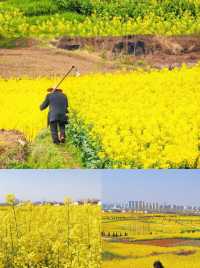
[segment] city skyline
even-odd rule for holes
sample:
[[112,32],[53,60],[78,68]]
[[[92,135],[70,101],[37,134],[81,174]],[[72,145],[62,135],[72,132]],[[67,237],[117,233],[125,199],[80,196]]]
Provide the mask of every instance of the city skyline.
[[184,204],[167,203],[165,202],[161,203],[156,201],[148,202],[147,202],[144,200],[126,200],[120,201],[119,199],[119,201],[107,203],[103,203],[102,205],[104,210],[113,210],[117,209],[130,211],[130,210],[149,211],[153,211],[166,210],[170,211],[175,210],[196,210],[200,211],[200,202],[198,206],[191,206],[193,205],[188,206]]
[[[147,201],[143,199],[139,199],[135,200],[135,199],[133,200],[122,200],[111,202],[104,202],[105,205],[116,205],[127,204],[131,202],[142,202],[146,204],[158,204],[162,206],[163,205],[169,205],[173,206],[171,205],[183,206],[187,206],[186,204],[182,203],[166,202],[167,201],[159,202],[155,200],[151,201]],[[200,207],[200,201],[199,204],[197,206]],[[194,207],[195,207],[195,205],[190,205]]]

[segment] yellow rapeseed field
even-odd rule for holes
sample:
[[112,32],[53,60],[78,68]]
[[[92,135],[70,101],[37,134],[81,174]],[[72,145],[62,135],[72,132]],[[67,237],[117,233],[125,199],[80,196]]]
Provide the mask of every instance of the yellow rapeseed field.
[[[165,268],[199,268],[200,248],[200,236],[199,232],[200,216],[195,215],[195,216],[168,214],[153,214],[133,213],[103,213],[103,220],[102,229],[104,233],[103,250],[103,268],[136,268],[153,268],[153,264],[156,260],[160,260],[163,264]],[[124,237],[125,231],[127,235]]]
[[[121,243],[109,243],[105,242],[103,248],[108,252],[112,252],[113,256],[117,256],[111,260],[107,260],[103,262],[102,268],[153,268],[153,263],[158,260],[162,262],[165,268],[199,268],[200,249],[198,247],[186,246],[167,247],[163,247],[144,245],[136,245],[125,243],[127,244]],[[183,255],[186,251],[185,256]]]
[[24,267],[39,268],[101,268],[101,247],[100,226],[101,222],[100,213],[100,206],[87,204],[79,206],[66,201],[64,206],[59,206],[45,205],[37,206],[30,203],[17,205],[10,204],[9,206],[0,208],[0,268],[20,268]]
[[[70,109],[76,111],[78,115],[90,129],[91,138],[95,139],[100,138],[102,149],[97,155],[102,159],[110,159],[114,168],[154,168],[199,167],[199,141],[200,115],[199,111],[200,103],[200,66],[188,68],[184,66],[180,70],[176,69],[172,71],[168,70],[145,72],[139,70],[131,73],[105,74],[88,75],[77,78],[71,78],[65,81],[62,87],[69,97]],[[35,80],[25,78],[21,79],[0,80],[0,128],[21,130],[32,140],[40,130],[46,126],[46,113],[39,112],[39,105],[45,95],[46,88],[53,85],[58,79],[39,78]]]
[[151,214],[137,213],[134,212],[130,213],[122,213],[124,214],[116,213],[110,213],[103,215],[103,224],[102,229],[107,235],[109,231],[112,236],[112,232],[117,232],[119,237],[120,232],[123,235],[125,231],[128,237],[137,240],[157,239],[180,238],[196,239],[200,240],[200,234],[199,230],[200,222],[200,216],[194,216],[178,215],[174,214],[170,215],[166,214]]

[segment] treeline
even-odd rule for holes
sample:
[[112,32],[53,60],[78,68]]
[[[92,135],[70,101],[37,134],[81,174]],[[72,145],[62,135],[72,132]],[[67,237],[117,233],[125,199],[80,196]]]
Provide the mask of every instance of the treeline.
[[151,13],[157,16],[161,16],[167,19],[171,16],[182,17],[186,12],[193,16],[193,17],[197,17],[200,13],[200,1],[196,0],[22,0],[6,0],[2,6],[6,8],[14,7],[19,9],[24,12],[25,15],[30,16],[50,15],[55,13],[74,12],[87,16],[92,14],[96,14],[98,16],[108,16],[113,17],[117,16],[125,18],[134,18],[143,17]]
[[108,232],[102,231],[101,234],[102,237],[127,237],[128,235],[128,233],[126,232],[122,233],[124,232]]

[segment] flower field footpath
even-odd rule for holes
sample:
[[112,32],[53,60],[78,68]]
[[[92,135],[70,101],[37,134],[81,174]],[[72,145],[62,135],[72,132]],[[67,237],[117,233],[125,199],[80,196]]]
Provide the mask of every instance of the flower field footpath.
[[63,206],[44,205],[38,206],[31,203],[21,203],[16,205],[13,197],[9,195],[8,205],[0,208],[0,218],[1,222],[0,231],[0,268],[8,267],[13,268],[29,267],[36,268],[46,268],[44,267],[54,268],[58,267],[63,268],[101,268],[101,249],[100,224],[101,220],[100,213],[100,206],[91,204],[77,205],[70,202],[67,198]]
[[[184,66],[180,69],[156,71],[145,72],[141,70],[129,73],[87,75],[76,78],[72,77],[65,81],[62,87],[69,99],[70,111],[70,124],[68,128],[68,135],[73,144],[80,149],[86,167],[125,168],[194,168],[199,167],[199,139],[200,117],[199,109],[200,105],[200,87],[199,66],[191,68]],[[46,125],[46,113],[40,113],[39,105],[46,93],[46,89],[56,83],[59,78],[46,78],[30,79],[26,77],[18,79],[0,80],[0,113],[5,116],[0,118],[0,128],[9,129],[16,129],[24,132],[29,140],[33,140]]]

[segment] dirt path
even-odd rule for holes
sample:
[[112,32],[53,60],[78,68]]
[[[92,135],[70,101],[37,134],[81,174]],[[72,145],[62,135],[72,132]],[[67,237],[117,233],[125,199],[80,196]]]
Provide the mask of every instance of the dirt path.
[[68,147],[70,146],[69,145],[65,145],[63,148],[61,144],[61,147],[58,148],[63,158],[64,158],[65,164],[64,168],[76,169],[80,169],[81,167],[80,161],[73,151],[73,149]]
[[1,49],[0,50],[0,76],[5,78],[27,76],[31,77],[46,76],[59,76],[64,75],[69,68],[73,65],[78,66],[80,73],[83,74],[101,72],[106,72],[110,71],[114,68],[112,64],[106,63],[99,57],[93,54],[93,55],[88,52],[71,52],[58,49],[54,48],[36,48],[32,47],[30,48]]
[[38,135],[35,139],[30,146],[29,151],[29,155],[26,163],[29,168],[44,169],[49,168],[47,169],[68,168],[74,169],[82,167],[82,163],[79,150],[69,143],[67,142],[64,144],[54,145],[51,138],[49,129],[43,129],[42,131],[38,133]]

